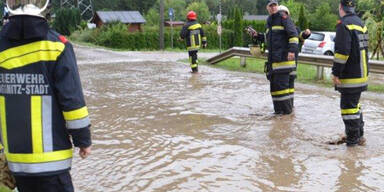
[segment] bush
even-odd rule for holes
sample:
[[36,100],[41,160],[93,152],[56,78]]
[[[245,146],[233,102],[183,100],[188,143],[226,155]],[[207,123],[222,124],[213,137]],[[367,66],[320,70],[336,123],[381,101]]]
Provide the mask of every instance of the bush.
[[[155,50],[159,49],[159,32],[158,27],[144,27],[145,31],[141,32],[129,33],[127,30],[127,26],[121,23],[114,23],[112,24],[106,25],[100,28],[91,30],[88,29],[75,31],[71,37],[71,38],[78,41],[82,41],[99,45],[112,48],[135,50],[141,50],[145,49],[150,50]],[[217,33],[217,25],[203,25],[203,28],[208,40],[208,49],[219,49],[219,37]],[[224,28],[222,35],[222,48],[227,49],[233,46],[233,31]],[[178,41],[181,27],[177,27],[179,28],[174,28],[173,36],[174,48],[186,49],[185,41]],[[167,48],[171,47],[171,32],[170,28],[166,28],[165,33],[165,45]]]

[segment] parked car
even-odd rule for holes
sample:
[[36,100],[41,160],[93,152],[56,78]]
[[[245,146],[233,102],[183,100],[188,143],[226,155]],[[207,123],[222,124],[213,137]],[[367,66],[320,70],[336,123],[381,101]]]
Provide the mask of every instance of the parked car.
[[311,36],[307,39],[306,39],[302,48],[302,53],[310,54],[323,55],[334,55],[334,41],[336,36],[336,32],[312,32]]

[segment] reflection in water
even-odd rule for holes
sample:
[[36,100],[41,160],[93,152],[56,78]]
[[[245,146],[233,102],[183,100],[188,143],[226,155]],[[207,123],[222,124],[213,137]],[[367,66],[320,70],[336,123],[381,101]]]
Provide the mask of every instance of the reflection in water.
[[328,139],[343,132],[343,124],[339,115],[338,100],[339,96],[331,90],[302,85],[297,88],[295,114],[288,116],[275,117],[271,115],[273,110],[267,81],[263,75],[232,72],[201,66],[202,73],[190,74],[185,71],[186,66],[176,63],[146,63],[80,65],[80,71],[93,125],[94,151],[89,159],[81,160],[76,156],[72,173],[77,190],[84,192],[161,191],[328,191],[384,191],[384,176],[382,172],[384,152],[383,130],[379,128],[383,123],[384,106],[377,100],[363,100],[368,143],[367,147],[359,147],[350,152],[344,145],[330,146],[325,144]]

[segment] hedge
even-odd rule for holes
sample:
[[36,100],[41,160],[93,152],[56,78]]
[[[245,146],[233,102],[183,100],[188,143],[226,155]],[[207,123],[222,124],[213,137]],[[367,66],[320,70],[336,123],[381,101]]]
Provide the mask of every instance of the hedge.
[[[111,48],[134,50],[159,50],[159,31],[158,27],[144,27],[142,32],[129,33],[127,30],[127,25],[120,23],[112,23],[99,28],[91,30],[87,29],[74,32],[71,37],[73,39]],[[228,20],[223,22],[222,39],[222,49],[227,49],[234,46],[234,33],[232,29],[234,22],[233,20]],[[203,28],[208,41],[208,49],[219,49],[219,36],[217,33],[217,25],[212,24],[210,25],[203,25]],[[173,47],[176,48],[185,49],[185,41],[178,41],[181,27],[176,27],[173,32]],[[251,26],[258,31],[263,32],[265,31],[265,21],[243,21],[244,26]],[[171,48],[171,29],[166,27],[165,34],[165,44],[166,48]],[[248,34],[243,34],[243,46],[247,46],[252,43]]]
[[[144,28],[144,32],[137,32],[131,33],[127,32],[127,26],[123,24],[119,23],[114,23],[102,27],[97,29],[89,30],[88,29],[84,30],[77,31],[72,34],[71,38],[77,40],[112,48],[135,50],[142,50],[144,49],[155,50],[159,49],[159,31],[157,27],[152,27]],[[217,26],[213,25],[204,25],[203,28],[208,40],[208,49],[219,49],[219,37],[217,33]],[[222,35],[222,48],[225,49],[231,48],[233,45],[233,32],[230,30],[224,29]],[[184,41],[179,41],[179,34],[181,30],[181,26],[177,28],[174,28],[173,35],[174,48],[185,49],[186,46]],[[171,32],[169,28],[166,28],[165,35],[165,44],[167,48],[171,47]]]

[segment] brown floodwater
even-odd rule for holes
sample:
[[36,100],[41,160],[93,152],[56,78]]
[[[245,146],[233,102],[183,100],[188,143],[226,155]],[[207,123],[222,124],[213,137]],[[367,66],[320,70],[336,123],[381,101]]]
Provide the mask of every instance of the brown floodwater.
[[259,74],[231,72],[201,65],[199,74],[190,74],[188,65],[176,62],[145,62],[135,61],[131,62],[88,64],[80,64],[80,73],[92,123],[93,153],[87,160],[80,160],[77,154],[72,169],[73,180],[77,191],[87,192],[184,191],[208,192],[269,191],[338,191],[342,192],[365,191],[384,191],[384,140],[383,119],[384,113],[383,94],[364,93],[361,101],[364,114],[367,145],[348,149],[345,145],[328,145],[327,142],[338,138],[344,131],[339,109],[339,95],[331,89],[299,84],[296,89],[294,114],[287,116],[273,116],[272,102],[269,93],[269,85],[264,76]]

